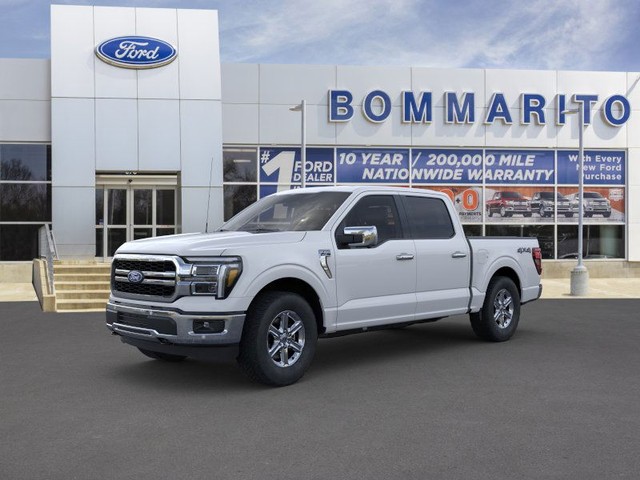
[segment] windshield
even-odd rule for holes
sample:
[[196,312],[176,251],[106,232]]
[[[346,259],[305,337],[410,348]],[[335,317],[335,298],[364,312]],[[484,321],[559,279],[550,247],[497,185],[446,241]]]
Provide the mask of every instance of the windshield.
[[503,191],[501,195],[503,199],[504,198],[514,199],[518,199],[522,198],[521,194],[519,192],[509,191]]
[[584,192],[584,198],[591,198],[598,199],[603,198],[602,195],[596,192]]
[[262,199],[241,212],[223,225],[220,231],[246,231],[255,233],[291,231],[306,231],[321,230],[326,223],[350,194],[350,192],[326,192],[307,193],[309,192],[284,195],[272,195]]
[[[551,200],[555,197],[554,196],[553,192],[540,192],[539,196],[540,196],[541,199],[550,200]],[[560,198],[559,196],[558,198]]]

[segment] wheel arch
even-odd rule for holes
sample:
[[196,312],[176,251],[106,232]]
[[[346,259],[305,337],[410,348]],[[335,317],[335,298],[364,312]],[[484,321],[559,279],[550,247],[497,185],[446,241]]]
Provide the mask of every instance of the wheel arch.
[[518,274],[515,270],[509,266],[502,266],[493,272],[489,277],[487,284],[487,289],[489,284],[494,278],[499,277],[506,277],[512,280],[516,286],[516,287],[521,298],[522,296],[522,283]]
[[301,296],[310,306],[314,313],[318,334],[325,333],[324,314],[322,304],[320,297],[314,288],[306,281],[296,277],[284,277],[272,281],[263,286],[255,295],[249,306],[249,311],[262,293],[273,291],[281,291],[295,293]]

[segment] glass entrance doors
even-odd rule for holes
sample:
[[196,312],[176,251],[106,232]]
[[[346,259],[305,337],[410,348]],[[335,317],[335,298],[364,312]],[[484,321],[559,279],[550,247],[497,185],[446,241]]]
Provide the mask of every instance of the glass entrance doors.
[[177,204],[176,187],[171,185],[150,185],[136,181],[127,182],[123,185],[96,184],[96,257],[112,257],[119,246],[128,241],[176,233],[177,219],[176,220]]

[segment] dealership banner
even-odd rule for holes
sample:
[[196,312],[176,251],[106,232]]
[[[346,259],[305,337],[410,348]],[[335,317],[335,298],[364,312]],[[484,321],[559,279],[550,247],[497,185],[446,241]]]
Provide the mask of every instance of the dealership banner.
[[413,184],[478,184],[482,183],[483,167],[483,150],[437,149],[412,149],[411,162],[411,176]]
[[450,185],[448,186],[440,186],[418,187],[416,188],[439,191],[446,194],[452,201],[462,223],[482,223],[482,187],[469,185],[465,186],[457,185]]
[[[584,183],[590,185],[624,185],[626,177],[625,165],[626,163],[626,151],[586,150],[584,161]],[[579,184],[579,179],[578,171],[579,165],[579,152],[558,150],[557,155],[557,162],[558,184]]]
[[484,159],[485,169],[485,184],[534,184],[538,185],[554,183],[554,152],[550,150],[486,150]]
[[337,168],[337,181],[343,183],[371,183],[404,184],[409,184],[409,149],[390,149],[384,148],[380,149],[362,148],[338,148],[336,160]]
[[[290,184],[300,184],[302,179],[301,148],[260,148],[259,156],[260,162],[260,181],[265,183]],[[334,172],[333,148],[306,148],[306,164],[305,179],[307,184],[333,184],[335,179]]]

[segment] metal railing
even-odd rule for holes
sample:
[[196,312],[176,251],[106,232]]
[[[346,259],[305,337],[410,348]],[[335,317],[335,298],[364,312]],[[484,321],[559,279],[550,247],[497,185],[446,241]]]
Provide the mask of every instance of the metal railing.
[[38,245],[40,257],[46,259],[47,265],[47,277],[51,294],[55,294],[54,277],[54,260],[58,259],[57,249],[53,233],[49,224],[44,224],[39,230],[38,235],[39,245]]

